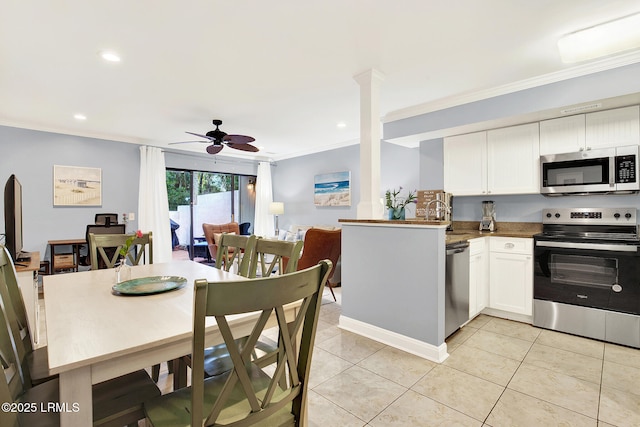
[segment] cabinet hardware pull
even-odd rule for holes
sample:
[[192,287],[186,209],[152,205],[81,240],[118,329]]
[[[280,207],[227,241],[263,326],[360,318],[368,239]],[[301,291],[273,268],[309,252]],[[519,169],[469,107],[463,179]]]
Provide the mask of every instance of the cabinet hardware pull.
[[512,249],[516,246],[512,243],[505,243],[504,247],[506,248],[504,249]]

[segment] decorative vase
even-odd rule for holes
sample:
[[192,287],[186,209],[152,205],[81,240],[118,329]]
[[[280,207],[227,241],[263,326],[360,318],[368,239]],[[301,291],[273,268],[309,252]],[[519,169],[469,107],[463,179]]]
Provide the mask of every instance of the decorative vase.
[[390,208],[388,211],[388,219],[391,220],[405,220],[405,210],[404,206],[399,208]]
[[131,267],[127,263],[126,257],[121,257],[117,266],[115,267],[116,283],[120,283],[131,279]]

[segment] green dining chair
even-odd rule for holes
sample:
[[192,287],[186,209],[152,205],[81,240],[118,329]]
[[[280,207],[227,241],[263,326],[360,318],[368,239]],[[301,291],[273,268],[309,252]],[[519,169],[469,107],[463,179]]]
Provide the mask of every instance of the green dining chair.
[[[316,266],[294,273],[250,280],[208,283],[205,279],[195,281],[194,293],[192,385],[150,400],[144,404],[147,421],[152,426],[224,425],[231,422],[240,427],[266,423],[276,425],[304,425],[307,416],[308,384],[322,293],[331,267],[330,261],[323,261]],[[233,369],[221,375],[205,379],[204,369],[205,326],[209,317],[214,318],[233,362]],[[257,365],[251,355],[266,324],[273,314],[277,319],[280,358],[274,369],[267,372]],[[239,345],[232,330],[233,319],[239,313],[257,313],[252,330],[244,345]],[[290,325],[284,315],[284,306],[298,301],[302,304]],[[300,333],[301,339],[293,339]]]
[[230,271],[234,265],[238,265],[236,274],[240,275],[244,277],[248,277],[249,269],[257,238],[254,234],[250,236],[224,233],[220,236],[215,264],[216,268],[223,269],[226,271]]
[[[0,402],[7,405],[20,404],[15,408],[24,408],[20,411],[0,411],[0,425],[9,427],[18,426],[57,426],[60,422],[58,412],[42,410],[50,404],[59,402],[59,382],[58,378],[33,386],[29,381],[31,374],[19,354],[24,355],[20,348],[23,342],[14,340],[10,327],[11,309],[5,310],[9,306],[4,299],[0,305],[0,365],[2,372],[0,383]],[[92,389],[94,426],[121,426],[126,425],[137,426],[138,420],[144,418],[143,402],[160,396],[161,392],[144,369],[94,385]],[[69,410],[83,410],[70,406]],[[0,275],[0,282],[4,282],[4,278]],[[71,405],[74,402],[62,402]]]
[[[120,255],[120,249],[124,247],[131,234],[101,234],[89,233],[89,251],[91,262],[91,269],[95,270],[100,268],[99,262],[103,263],[108,268],[114,268],[118,262]],[[137,265],[144,260],[148,264],[153,264],[153,245],[152,232],[143,233],[142,237],[136,238],[131,242],[131,247],[136,247],[136,250],[130,250],[126,256],[132,265]]]
[[56,377],[49,372],[48,361],[48,352],[46,346],[35,348],[33,346],[32,335],[29,326],[26,307],[18,284],[14,265],[11,257],[8,251],[5,247],[0,245],[0,299],[5,303],[5,310],[9,313],[8,320],[10,323],[10,328],[14,341],[20,341],[21,345],[17,347],[20,350],[19,359],[25,362],[28,366],[24,367],[29,374],[27,381],[34,385],[51,379]]
[[[303,245],[303,241],[298,241],[294,242],[268,239],[258,239],[256,242],[255,250],[251,260],[251,264],[249,270],[249,278],[262,277],[268,277],[274,273],[281,274],[288,273],[296,271]],[[287,265],[286,269],[283,268],[283,259],[287,259]]]

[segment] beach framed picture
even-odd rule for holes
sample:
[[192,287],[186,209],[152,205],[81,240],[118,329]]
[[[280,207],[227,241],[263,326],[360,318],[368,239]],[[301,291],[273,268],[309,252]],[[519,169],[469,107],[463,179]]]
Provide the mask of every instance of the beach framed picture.
[[339,172],[316,175],[314,179],[314,204],[317,206],[351,206],[351,174],[349,170],[343,172]]
[[53,206],[102,206],[101,190],[102,184],[101,168],[96,168],[54,165],[53,190]]

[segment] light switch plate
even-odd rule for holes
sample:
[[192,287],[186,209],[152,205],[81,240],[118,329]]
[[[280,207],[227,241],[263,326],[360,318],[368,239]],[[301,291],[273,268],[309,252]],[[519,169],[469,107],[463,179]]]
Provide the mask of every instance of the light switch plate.
[[130,221],[134,221],[135,219],[135,214],[136,213],[132,212],[128,214],[128,220]]

